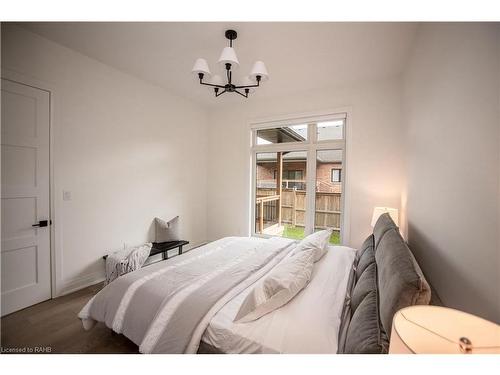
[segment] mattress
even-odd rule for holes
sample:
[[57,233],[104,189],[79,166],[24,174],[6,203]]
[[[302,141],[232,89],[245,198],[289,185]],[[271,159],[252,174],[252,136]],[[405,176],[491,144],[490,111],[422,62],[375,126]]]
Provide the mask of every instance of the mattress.
[[330,246],[325,256],[315,264],[312,278],[308,286],[286,305],[266,315],[255,321],[246,323],[234,323],[233,321],[243,301],[250,291],[252,286],[246,289],[228,303],[213,317],[202,338],[203,342],[225,353],[288,353],[292,354],[305,353],[336,353],[338,333],[349,274],[355,255],[355,249],[342,246]]

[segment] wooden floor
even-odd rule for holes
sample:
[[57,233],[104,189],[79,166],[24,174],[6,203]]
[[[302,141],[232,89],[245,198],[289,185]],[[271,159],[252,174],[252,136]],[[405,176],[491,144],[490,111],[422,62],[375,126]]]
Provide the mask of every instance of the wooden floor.
[[34,353],[44,350],[54,353],[138,353],[138,347],[122,335],[115,334],[100,322],[91,331],[84,331],[81,322],[77,317],[78,313],[90,298],[99,291],[102,285],[97,284],[68,295],[44,302],[6,316],[1,319],[1,345],[3,353],[12,352],[12,349],[24,352],[30,351]]

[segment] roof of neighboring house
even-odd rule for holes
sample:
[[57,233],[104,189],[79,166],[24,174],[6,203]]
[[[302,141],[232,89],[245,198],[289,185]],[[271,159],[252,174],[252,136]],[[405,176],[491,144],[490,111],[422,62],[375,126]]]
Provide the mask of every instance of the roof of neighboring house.
[[260,129],[258,132],[258,137],[264,140],[274,144],[278,143],[301,142],[307,139],[297,131],[291,127],[282,127],[280,128]]

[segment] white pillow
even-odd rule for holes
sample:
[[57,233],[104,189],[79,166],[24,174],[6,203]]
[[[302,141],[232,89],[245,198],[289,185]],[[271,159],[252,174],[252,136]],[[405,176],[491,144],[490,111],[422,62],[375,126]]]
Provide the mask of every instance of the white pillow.
[[286,259],[275,267],[271,272],[258,282],[243,302],[234,320],[237,324],[255,320],[273,311],[287,303],[307,285],[311,277],[314,264],[314,251],[303,251],[292,256]]
[[324,230],[313,233],[304,238],[297,246],[295,250],[296,254],[298,252],[309,250],[314,250],[314,263],[320,260],[326,252],[330,236],[331,236],[334,229],[330,228],[325,230]]
[[155,219],[155,242],[159,243],[163,242],[172,241],[176,241],[180,240],[179,229],[179,215],[167,221],[163,220],[157,217]]

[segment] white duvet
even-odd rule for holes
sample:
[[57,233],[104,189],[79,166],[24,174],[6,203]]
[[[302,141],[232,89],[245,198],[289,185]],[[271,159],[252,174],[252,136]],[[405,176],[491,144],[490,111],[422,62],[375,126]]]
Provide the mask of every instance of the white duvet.
[[319,261],[315,265],[310,283],[286,305],[252,322],[244,323],[234,323],[233,320],[246,296],[250,292],[251,286],[228,303],[213,317],[202,338],[203,341],[226,353],[279,353],[304,354],[337,353],[337,340],[342,310],[350,269],[355,256],[355,249],[341,246],[329,246],[327,254]]

